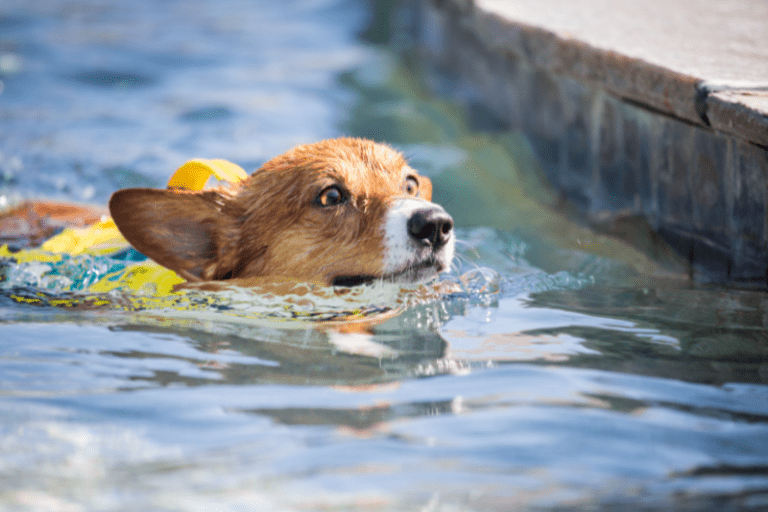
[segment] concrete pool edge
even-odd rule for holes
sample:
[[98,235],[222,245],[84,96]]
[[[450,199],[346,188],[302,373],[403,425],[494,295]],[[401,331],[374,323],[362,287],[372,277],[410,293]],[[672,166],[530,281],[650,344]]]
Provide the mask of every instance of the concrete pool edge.
[[[620,216],[640,215],[691,262],[692,272],[706,280],[765,287],[768,264],[768,76],[768,5],[739,0],[716,3],[683,1],[670,6],[657,0],[628,5],[590,0],[561,4],[550,0],[534,3],[516,0],[420,0],[419,46],[425,60],[457,76],[462,98],[481,102],[512,129],[529,135],[551,183],[593,221]],[[704,26],[712,36],[700,45],[685,45]],[[669,34],[662,31],[680,27],[679,33]],[[653,42],[643,39],[653,32]]]

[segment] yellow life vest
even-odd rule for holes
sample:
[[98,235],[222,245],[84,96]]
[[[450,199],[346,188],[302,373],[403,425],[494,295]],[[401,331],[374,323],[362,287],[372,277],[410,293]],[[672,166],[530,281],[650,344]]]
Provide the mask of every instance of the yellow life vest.
[[[130,247],[111,218],[106,218],[86,228],[67,228],[35,249],[11,252],[6,244],[0,247],[0,257],[12,258],[19,264],[34,262],[57,262],[62,260],[63,255],[75,256],[85,254],[97,256],[108,256]],[[107,275],[88,286],[88,292],[105,292],[118,288],[129,288],[133,290],[139,290],[149,283],[153,284],[155,293],[162,295],[170,293],[174,286],[185,281],[174,272],[149,260],[128,265],[118,273]],[[192,190],[201,190],[212,175],[218,179],[234,183],[247,179],[247,173],[240,167],[228,161],[219,159],[195,159],[185,163],[172,175],[168,183],[168,187]]]

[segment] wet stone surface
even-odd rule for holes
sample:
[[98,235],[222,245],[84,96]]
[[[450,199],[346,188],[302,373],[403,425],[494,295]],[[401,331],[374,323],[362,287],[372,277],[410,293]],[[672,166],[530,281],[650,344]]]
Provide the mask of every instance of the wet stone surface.
[[[423,56],[457,77],[460,91],[469,91],[508,121],[511,130],[520,130],[527,135],[552,185],[588,218],[596,222],[612,216],[641,215],[664,236],[682,257],[690,259],[691,273],[701,280],[768,287],[768,239],[764,233],[766,204],[764,188],[744,191],[744,182],[763,183],[768,175],[768,152],[764,138],[768,124],[760,82],[759,57],[749,75],[754,91],[740,92],[704,88],[697,94],[695,79],[655,64],[650,66],[602,47],[585,45],[579,38],[590,39],[583,30],[572,37],[562,31],[566,25],[592,22],[570,20],[561,13],[553,18],[554,32],[548,32],[545,20],[537,27],[499,13],[510,7],[490,1],[472,5],[457,1],[421,1],[421,43]],[[535,20],[539,9],[526,4],[518,11],[525,20]],[[726,17],[749,16],[747,4],[732,3],[738,8]],[[722,67],[748,65],[748,57],[723,60]],[[699,65],[706,77],[720,76],[710,61]],[[718,30],[718,37],[727,37],[728,27]],[[683,2],[679,8],[684,11],[693,4]],[[460,101],[467,92],[455,93]],[[735,38],[743,28],[733,28]],[[766,34],[753,34],[758,40]]]

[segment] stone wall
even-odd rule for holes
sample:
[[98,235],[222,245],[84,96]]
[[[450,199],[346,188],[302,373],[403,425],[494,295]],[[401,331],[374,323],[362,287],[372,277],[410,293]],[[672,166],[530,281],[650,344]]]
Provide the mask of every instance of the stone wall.
[[[578,42],[558,37],[536,27],[500,23],[494,17],[478,22],[479,13],[473,2],[464,0],[422,0],[418,19],[420,49],[425,60],[455,75],[463,97],[481,102],[513,129],[527,134],[552,184],[593,223],[621,216],[641,215],[680,254],[690,260],[693,275],[702,280],[765,287],[768,273],[768,149],[760,143],[767,134],[768,118],[762,119],[759,113],[709,110],[708,104],[722,105],[718,96],[701,95],[701,84],[679,74],[671,78],[655,68],[637,70],[618,54],[596,50]],[[757,119],[752,132],[744,132],[744,126],[731,122],[731,131],[713,127],[706,115],[714,113],[720,119],[741,115],[745,119]],[[672,98],[665,106],[663,98]]]

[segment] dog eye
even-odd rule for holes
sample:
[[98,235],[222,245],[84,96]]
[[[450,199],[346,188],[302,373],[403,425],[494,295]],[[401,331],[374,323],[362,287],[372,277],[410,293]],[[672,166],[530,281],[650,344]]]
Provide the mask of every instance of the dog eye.
[[326,188],[319,195],[316,200],[316,204],[324,207],[329,206],[333,206],[344,202],[346,198],[343,192],[339,187],[334,185]]
[[419,192],[419,184],[416,178],[410,176],[406,178],[403,187],[403,189],[406,194],[410,196],[418,196]]

